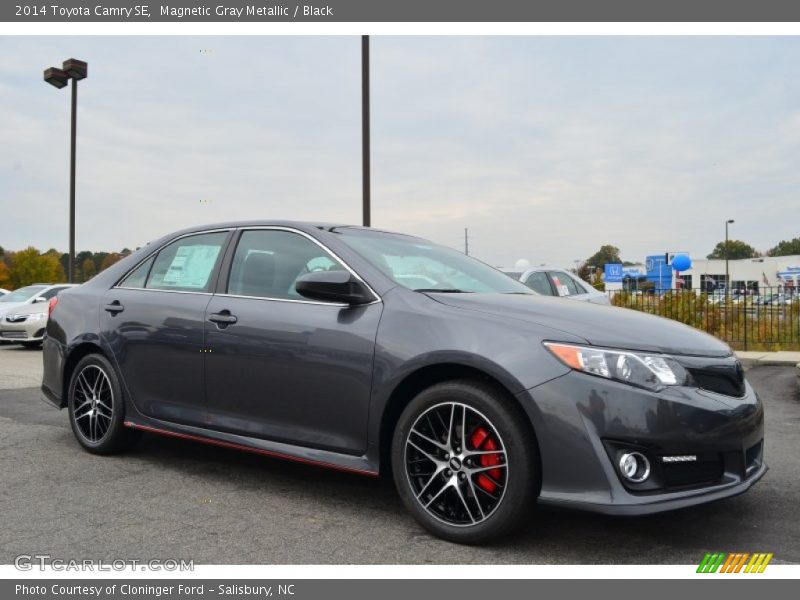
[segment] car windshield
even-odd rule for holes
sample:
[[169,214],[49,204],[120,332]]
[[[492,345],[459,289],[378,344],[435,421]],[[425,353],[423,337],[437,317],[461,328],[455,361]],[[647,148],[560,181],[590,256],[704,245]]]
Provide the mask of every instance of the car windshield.
[[396,283],[412,290],[451,293],[481,293],[532,294],[530,289],[490,266],[455,250],[414,237],[360,229],[343,228],[336,230],[343,241]]
[[0,303],[17,303],[24,302],[28,300],[46,289],[46,286],[27,286],[12,292],[4,296],[0,297]]

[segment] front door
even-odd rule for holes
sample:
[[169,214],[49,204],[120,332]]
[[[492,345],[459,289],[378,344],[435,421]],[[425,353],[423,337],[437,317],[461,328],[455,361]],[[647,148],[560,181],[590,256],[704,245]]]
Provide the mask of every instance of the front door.
[[379,302],[355,307],[306,300],[295,291],[295,281],[309,271],[345,269],[344,265],[309,236],[290,230],[266,228],[242,231],[232,260],[226,293],[213,296],[206,312],[206,387],[210,426],[220,430],[293,444],[360,455],[366,451],[366,432],[376,334],[383,304]]

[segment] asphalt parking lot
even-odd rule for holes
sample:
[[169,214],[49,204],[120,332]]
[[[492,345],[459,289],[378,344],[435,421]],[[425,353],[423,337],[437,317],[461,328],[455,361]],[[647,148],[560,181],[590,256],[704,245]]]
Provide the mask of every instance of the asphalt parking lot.
[[133,452],[115,457],[95,457],[81,450],[73,438],[65,414],[40,401],[38,388],[31,386],[41,373],[41,351],[0,345],[0,563],[9,564],[19,554],[45,553],[63,559],[192,559],[198,564],[369,564],[477,563],[482,564],[689,564],[699,562],[707,550],[774,552],[774,563],[800,563],[800,521],[796,517],[800,500],[800,401],[794,368],[758,366],[747,374],[767,407],[766,459],[771,469],[759,484],[742,496],[672,513],[636,518],[619,518],[541,509],[533,511],[525,529],[501,544],[480,548],[464,547],[437,540],[420,529],[402,507],[390,481],[371,479],[163,437],[146,436]]

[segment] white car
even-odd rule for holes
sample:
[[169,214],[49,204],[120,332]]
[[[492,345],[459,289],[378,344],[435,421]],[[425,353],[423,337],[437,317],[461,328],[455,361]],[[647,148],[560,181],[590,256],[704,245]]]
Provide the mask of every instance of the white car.
[[5,316],[10,312],[20,309],[25,306],[36,304],[43,304],[45,312],[47,311],[47,304],[51,298],[56,296],[62,290],[74,286],[70,284],[36,284],[27,286],[8,293],[0,297],[0,325],[4,322]]
[[606,294],[596,289],[586,282],[563,269],[543,267],[536,267],[522,271],[507,269],[500,269],[511,277],[520,281],[531,289],[542,295],[561,297],[598,304],[609,305],[610,301]]
[[0,297],[0,342],[19,343],[28,346],[37,346],[42,342],[49,313],[49,302],[61,291],[75,285],[69,284],[36,284],[24,287]]

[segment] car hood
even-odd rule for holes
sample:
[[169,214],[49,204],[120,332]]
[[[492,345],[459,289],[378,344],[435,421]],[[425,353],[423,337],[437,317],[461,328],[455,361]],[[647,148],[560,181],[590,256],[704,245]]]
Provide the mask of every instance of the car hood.
[[8,310],[2,309],[3,314],[26,315],[40,313],[47,313],[49,309],[48,303],[19,303],[21,304],[13,303],[11,309]]
[[633,310],[535,295],[499,294],[455,294],[429,293],[429,297],[447,306],[507,317],[562,331],[582,338],[592,345],[673,354],[716,357],[730,356],[731,352],[729,346],[714,337],[678,322]]
[[4,303],[0,302],[0,317],[4,316],[6,313],[11,312],[18,310],[26,304],[26,302],[14,302]]

